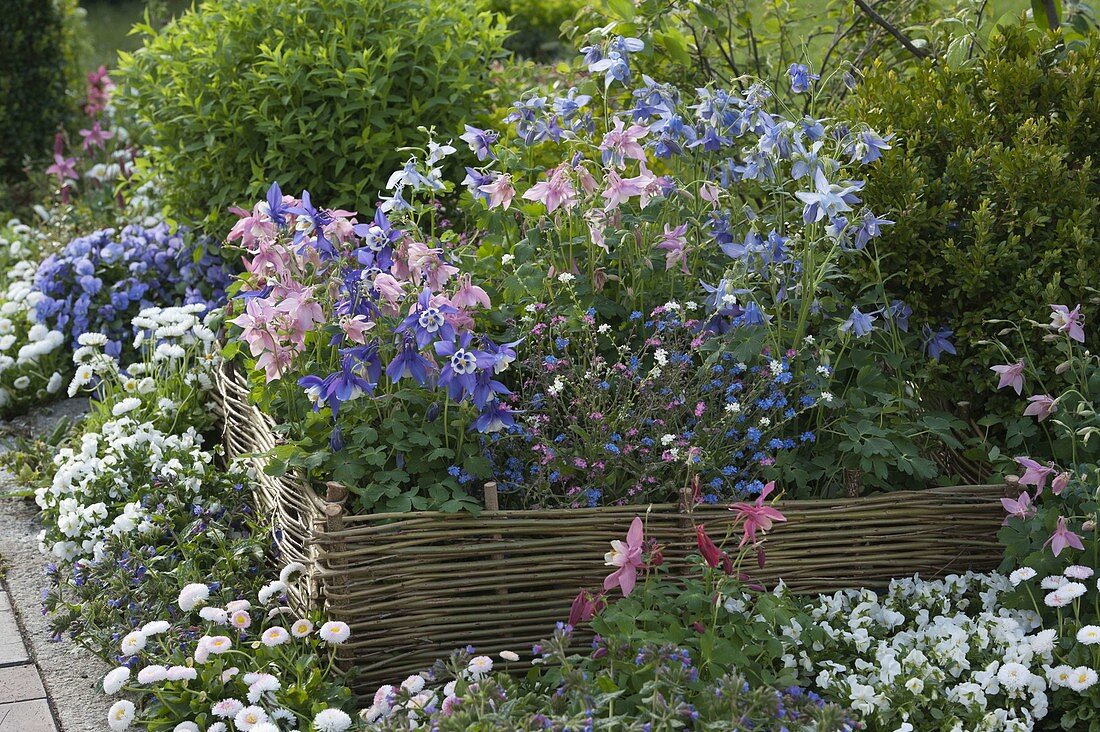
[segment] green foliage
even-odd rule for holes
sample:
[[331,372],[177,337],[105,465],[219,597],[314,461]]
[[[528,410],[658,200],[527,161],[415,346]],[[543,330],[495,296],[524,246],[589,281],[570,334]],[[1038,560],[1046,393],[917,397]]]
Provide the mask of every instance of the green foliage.
[[535,3],[528,0],[480,0],[479,5],[490,11],[503,14],[509,17],[509,28],[512,32],[506,44],[507,48],[524,57],[544,59],[562,56],[570,51],[561,41],[561,26],[573,18],[585,4],[580,0],[541,0]]
[[[1088,301],[1086,286],[1097,282],[1100,175],[1092,158],[1100,143],[1100,45],[1094,40],[1083,50],[1062,54],[1050,35],[1009,27],[985,56],[953,65],[926,66],[906,77],[877,65],[868,75],[850,109],[850,116],[895,134],[894,149],[869,173],[863,199],[872,210],[904,223],[890,228],[876,243],[889,290],[913,307],[915,319],[946,324],[957,336],[958,357],[941,376],[942,392],[951,402],[973,400],[976,413],[999,407],[988,399],[995,383],[988,369],[1000,358],[989,339],[998,330],[989,319],[1022,321],[1051,303],[1074,305]],[[858,280],[872,281],[876,273],[867,266],[854,272]],[[1100,342],[1093,327],[1087,340],[1093,351]],[[1039,362],[1047,372],[1055,362]],[[1003,408],[1019,413],[1015,404]]]
[[503,20],[487,12],[477,13],[474,0],[285,0],[279,3],[209,0],[157,32],[144,25],[145,47],[132,54],[121,53],[120,86],[127,89],[118,102],[148,126],[148,158],[138,175],[161,177],[169,213],[192,219],[224,217],[229,205],[261,197],[269,182],[277,178],[288,193],[308,189],[315,199],[339,209],[375,199],[390,173],[404,162],[406,154],[397,149],[423,138],[416,126],[433,126],[447,136],[461,132],[461,124],[482,103],[488,84],[488,60],[500,55],[505,32]]
[[3,49],[0,57],[0,194],[12,186],[13,192],[25,198],[23,168],[28,159],[34,166],[47,158],[53,134],[64,124],[73,107],[71,91],[79,91],[79,71],[76,60],[80,16],[76,0],[8,0],[0,14],[0,33]]

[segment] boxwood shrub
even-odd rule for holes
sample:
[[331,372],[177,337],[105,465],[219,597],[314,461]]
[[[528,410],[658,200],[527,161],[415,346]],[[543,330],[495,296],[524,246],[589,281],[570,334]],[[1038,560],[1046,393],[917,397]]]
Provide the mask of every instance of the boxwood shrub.
[[461,134],[462,121],[482,104],[489,77],[489,61],[501,54],[506,31],[502,16],[478,11],[474,0],[208,0],[160,30],[142,27],[147,36],[142,49],[120,56],[121,104],[145,124],[147,152],[142,175],[157,175],[169,214],[181,219],[224,223],[229,205],[258,199],[272,180],[278,179],[285,191],[310,190],[313,199],[334,207],[354,207],[373,202],[389,175],[409,154],[395,149],[424,142],[418,126],[435,127],[441,136]]
[[[897,221],[876,243],[891,290],[913,308],[914,321],[941,322],[956,332],[958,353],[943,370],[942,393],[955,401],[970,401],[972,415],[990,410],[1018,415],[1023,408],[1015,394],[994,396],[990,365],[1003,362],[995,346],[987,342],[1004,326],[989,324],[990,319],[1047,320],[1049,303],[1084,304],[1088,319],[1088,344],[1095,351],[1100,344],[1100,311],[1088,287],[1100,287],[1100,174],[1095,157],[1100,147],[1100,44],[1095,39],[1075,52],[1065,52],[1049,34],[1012,26],[990,43],[987,53],[961,65],[927,65],[906,76],[876,66],[867,74],[849,112],[878,130],[894,132],[894,149],[870,170],[863,198],[871,209]],[[874,281],[874,272],[855,272],[858,281]]]

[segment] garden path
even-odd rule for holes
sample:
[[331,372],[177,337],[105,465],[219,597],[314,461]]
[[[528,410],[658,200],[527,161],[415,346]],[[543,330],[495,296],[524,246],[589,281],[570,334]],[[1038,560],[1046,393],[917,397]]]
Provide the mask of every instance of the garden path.
[[[102,732],[105,728],[110,699],[101,692],[100,681],[110,667],[88,652],[67,641],[52,642],[46,620],[40,609],[41,590],[45,587],[44,558],[38,550],[37,534],[40,529],[35,505],[30,499],[0,499],[0,558],[3,562],[3,587],[0,591],[0,732]],[[60,417],[79,414],[83,407],[82,399],[41,409],[5,427],[10,431],[25,434],[46,434]],[[0,494],[19,489],[11,475],[0,470]]]

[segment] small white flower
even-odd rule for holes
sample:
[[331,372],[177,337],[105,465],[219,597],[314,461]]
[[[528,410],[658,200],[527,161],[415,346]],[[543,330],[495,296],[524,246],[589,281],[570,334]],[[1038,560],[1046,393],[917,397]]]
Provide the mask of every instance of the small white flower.
[[1076,635],[1076,639],[1081,643],[1085,645],[1095,645],[1100,644],[1100,626],[1092,625],[1086,625],[1079,629]]
[[501,256],[501,261],[502,265],[507,265],[511,263],[515,260],[515,256],[511,254],[507,253]]
[[518,654],[512,651],[508,650],[504,650],[499,653],[500,658],[506,661],[513,662],[517,662],[520,658]]
[[131,672],[129,668],[125,666],[121,666],[107,673],[103,679],[102,685],[105,693],[111,696],[121,690],[130,676]]
[[341,621],[330,621],[323,624],[318,633],[319,637],[326,642],[332,644],[341,644],[347,641],[351,633],[349,626],[345,623]]
[[725,410],[727,413],[736,414],[740,413],[741,409],[739,402],[733,401],[735,402],[730,402],[725,405]]
[[91,347],[100,347],[106,345],[108,337],[100,333],[86,332],[77,337],[77,341],[79,345]]
[[1068,687],[1074,669],[1065,664],[1047,670],[1047,678],[1053,687]]
[[181,666],[171,666],[166,671],[166,679],[170,681],[190,681],[197,679],[197,670],[191,667]]
[[169,621],[160,620],[147,622],[140,630],[147,636],[154,636],[165,632],[171,628]]
[[302,638],[307,636],[313,632],[314,626],[312,622],[307,619],[299,619],[292,624],[290,630],[291,634],[296,638]]
[[279,576],[279,581],[285,584],[288,584],[294,576],[305,571],[306,567],[302,564],[298,562],[291,562],[282,569]]
[[603,323],[598,326],[597,331],[601,334],[605,334],[611,331],[611,327],[608,323]]
[[828,391],[823,391],[820,396],[820,399],[827,404],[832,403],[834,399],[834,395]]
[[242,709],[234,716],[234,723],[236,728],[245,732],[249,732],[256,726],[268,721],[268,715],[261,707],[255,706],[250,706]]
[[230,719],[246,706],[239,700],[232,698],[228,698],[214,704],[211,710],[211,715],[224,719]]
[[60,389],[63,383],[63,378],[60,372],[54,372],[47,384],[46,389],[48,394],[56,394]]
[[1078,692],[1082,692],[1090,688],[1097,682],[1098,676],[1097,672],[1090,668],[1084,666],[1080,666],[1073,669],[1068,680],[1067,686],[1074,691]]
[[344,732],[351,727],[352,721],[349,715],[342,710],[329,708],[322,711],[317,714],[313,720],[313,724],[317,732]]
[[135,716],[136,710],[134,704],[128,700],[119,700],[113,705],[108,712],[108,725],[113,732],[121,732],[129,728]]
[[223,625],[228,624],[228,614],[225,609],[210,606],[202,607],[199,611],[199,616],[203,619],[216,624]]
[[1066,577],[1059,575],[1052,575],[1043,578],[1040,585],[1042,589],[1049,590],[1057,590],[1069,582],[1069,581]]
[[273,626],[264,631],[261,637],[262,643],[268,647],[275,647],[284,644],[290,640],[290,634],[286,629],[280,626]]
[[1076,582],[1068,582],[1056,591],[1065,596],[1071,601],[1084,595],[1087,589],[1083,584]]
[[191,721],[185,721],[177,724],[173,731],[174,732],[200,732],[200,729],[196,723]]
[[1030,683],[1032,674],[1027,667],[1019,663],[1012,662],[1003,664],[997,672],[997,678],[1004,687],[1010,691],[1017,691],[1027,687]]
[[423,689],[425,685],[425,679],[419,675],[413,675],[406,678],[406,679],[401,685],[401,689],[411,695],[419,694]]
[[241,630],[246,629],[251,626],[252,620],[250,614],[244,609],[237,609],[232,611],[230,618],[230,623],[233,627]]
[[261,588],[257,594],[257,599],[261,605],[266,605],[275,597],[287,590],[286,584],[280,581],[274,581]]
[[217,636],[205,636],[199,640],[199,645],[209,653],[217,655],[223,654],[232,650],[232,641],[228,636],[221,635]]
[[147,636],[139,630],[128,633],[121,641],[120,646],[123,655],[128,656],[136,654],[145,648],[147,641]]
[[572,273],[568,272],[562,272],[557,276],[557,280],[561,283],[566,284],[570,283],[576,279],[576,278]]
[[135,397],[128,397],[121,400],[113,406],[112,413],[114,416],[118,417],[133,411],[141,407],[141,400]]
[[476,656],[469,661],[467,668],[468,672],[475,678],[480,678],[492,671],[493,665],[492,659],[487,656]]
[[1010,573],[1009,579],[1013,586],[1017,586],[1022,582],[1029,580],[1035,577],[1037,573],[1033,568],[1027,567],[1023,567],[1017,569]]
[[179,593],[178,602],[179,607],[186,612],[190,612],[197,606],[204,603],[209,597],[209,588],[206,584],[193,583],[185,586]]
[[14,380],[13,385],[17,390],[24,390],[30,386],[30,378],[25,375],[19,377]]
[[1080,580],[1086,580],[1093,576],[1094,570],[1086,566],[1078,565],[1071,565],[1064,570],[1064,576],[1068,578]]
[[141,684],[149,684],[161,682],[167,679],[167,668],[162,665],[150,665],[140,670],[137,675],[137,681]]

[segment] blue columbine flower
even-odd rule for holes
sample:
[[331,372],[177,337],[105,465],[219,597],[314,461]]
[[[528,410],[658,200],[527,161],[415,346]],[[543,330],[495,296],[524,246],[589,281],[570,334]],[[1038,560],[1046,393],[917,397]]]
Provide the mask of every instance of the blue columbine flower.
[[897,327],[904,332],[908,332],[909,320],[912,313],[912,309],[902,301],[894,299],[885,311],[889,322]]
[[493,131],[480,129],[469,125],[465,125],[465,133],[459,137],[467,143],[470,149],[480,161],[495,157],[490,147],[498,141],[498,134]]
[[266,194],[265,212],[271,220],[277,227],[282,228],[286,226],[286,214],[291,213],[290,208],[283,202],[283,194],[277,180],[271,184]]
[[405,318],[394,330],[398,333],[413,333],[419,348],[424,348],[436,340],[452,341],[455,337],[454,328],[448,323],[445,316],[449,314],[457,314],[457,309],[452,306],[444,304],[437,306],[431,305],[431,291],[425,287],[418,298],[417,308]]
[[953,335],[953,331],[945,328],[933,331],[928,325],[924,325],[922,329],[922,336],[923,348],[928,355],[938,362],[944,352],[952,355],[956,355],[956,350],[950,339]]
[[819,75],[811,73],[808,67],[803,64],[794,63],[789,67],[788,71],[791,81],[791,91],[797,94],[809,91],[813,83],[821,78]]
[[364,246],[355,251],[356,259],[367,268],[375,267],[383,271],[389,271],[393,265],[393,246],[401,238],[403,231],[393,228],[383,211],[378,209],[371,224],[357,224],[351,228],[355,234],[362,238]]
[[839,327],[840,332],[851,332],[857,337],[862,337],[873,331],[873,322],[875,319],[875,314],[863,314],[857,307],[853,307],[850,315]]
[[871,239],[881,235],[881,227],[894,224],[894,221],[877,217],[871,211],[865,211],[861,218],[853,239],[853,243],[856,249],[862,250]]
[[312,205],[309,192],[304,190],[301,195],[301,206],[287,208],[285,211],[305,218],[305,222],[300,218],[297,223],[293,243],[297,245],[304,241],[309,242],[308,237],[315,236],[312,242],[322,255],[331,257],[335,255],[335,248],[325,235],[324,227],[333,221],[331,214]]
[[451,340],[435,341],[434,348],[437,354],[446,359],[440,373],[439,383],[446,388],[451,399],[456,402],[460,402],[468,395],[473,393],[477,384],[477,372],[482,369],[489,369],[494,366],[495,360],[492,354],[471,347],[472,337],[471,332],[466,332],[457,341]]
[[505,404],[499,400],[492,400],[486,404],[479,414],[472,426],[480,433],[490,433],[513,427],[515,423],[511,409]]
[[392,383],[396,383],[402,378],[409,377],[422,386],[428,381],[428,376],[433,367],[430,361],[422,355],[416,347],[412,338],[406,337],[401,348],[385,370]]

